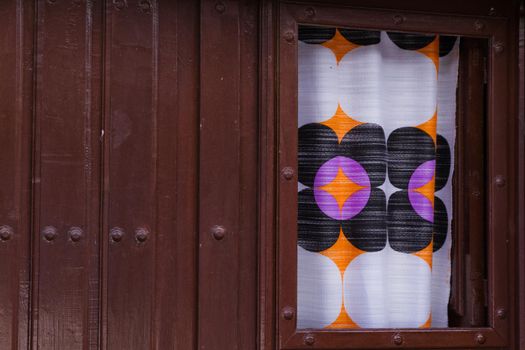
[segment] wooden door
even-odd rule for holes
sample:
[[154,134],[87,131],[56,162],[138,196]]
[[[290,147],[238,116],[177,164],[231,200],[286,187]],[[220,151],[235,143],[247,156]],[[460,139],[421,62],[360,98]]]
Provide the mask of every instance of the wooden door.
[[[176,349],[213,348],[246,349],[256,347],[256,274],[257,88],[257,5],[249,2],[115,0],[111,1],[73,0],[1,1],[0,6],[3,32],[0,42],[1,104],[0,237],[0,349]],[[214,238],[212,228],[217,225],[225,228],[224,238]]]

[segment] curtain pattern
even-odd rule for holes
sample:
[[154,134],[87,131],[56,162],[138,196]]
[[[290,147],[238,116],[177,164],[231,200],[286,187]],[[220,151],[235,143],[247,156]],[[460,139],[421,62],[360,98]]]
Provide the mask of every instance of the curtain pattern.
[[450,292],[452,188],[451,181],[455,135],[456,92],[459,51],[459,40],[455,37],[306,26],[299,26],[298,180],[298,328],[325,328],[332,329],[408,327],[412,328],[447,327],[447,306]]

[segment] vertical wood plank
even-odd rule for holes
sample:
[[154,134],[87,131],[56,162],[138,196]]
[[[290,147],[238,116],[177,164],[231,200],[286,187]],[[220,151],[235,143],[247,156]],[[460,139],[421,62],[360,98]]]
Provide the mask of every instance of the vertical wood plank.
[[[278,19],[279,24],[275,31],[275,39],[278,52],[276,83],[277,95],[276,130],[277,148],[275,180],[276,184],[276,213],[277,237],[276,241],[277,253],[277,263],[276,282],[277,288],[276,313],[276,320],[278,331],[276,341],[281,347],[296,330],[296,322],[290,322],[278,316],[285,307],[292,307],[297,312],[297,215],[297,179],[295,175],[297,170],[298,127],[297,123],[298,99],[298,82],[297,23],[288,6],[280,3]],[[287,180],[282,173],[286,167],[294,168],[291,179]],[[292,37],[292,41],[286,39]]]
[[[246,1],[220,1],[202,0],[201,5],[201,51],[200,142],[199,211],[199,349],[248,349],[256,347],[256,294],[257,272],[256,262],[257,250],[256,208],[257,130],[257,93],[258,3]],[[224,237],[214,237],[213,232],[217,224],[225,229]]]
[[100,129],[100,30],[101,20],[98,2],[88,1],[49,1],[39,0],[37,4],[36,83],[34,165],[33,178],[34,186],[33,251],[32,340],[34,349],[96,349],[98,341],[98,267],[100,149],[99,145]]
[[486,117],[485,102],[486,87],[484,67],[486,60],[486,44],[484,40],[463,37],[461,40],[458,84],[457,127],[457,136],[455,153],[457,167],[454,176],[454,217],[461,219],[453,221],[453,240],[454,244],[453,257],[452,289],[450,305],[449,322],[450,326],[462,326],[469,327],[486,325],[485,288],[486,273],[485,268],[487,259],[486,252],[486,220],[479,219],[486,217],[486,155]]
[[198,2],[162,0],[158,3],[159,13],[159,46],[158,117],[158,187],[157,201],[158,205],[155,276],[155,318],[153,326],[154,337],[152,349],[196,349],[196,291],[197,208],[198,130],[198,39],[199,11]]
[[525,214],[525,184],[523,180],[525,177],[525,1],[521,0],[519,23],[519,43],[518,47],[519,55],[519,113],[519,152],[518,178],[522,180],[518,184],[519,191],[518,208],[519,226],[518,230],[519,234],[519,277],[519,323],[518,332],[519,336],[518,343],[519,348],[525,348]]
[[276,246],[275,205],[275,163],[277,155],[275,151],[276,138],[275,121],[275,70],[273,58],[275,57],[274,34],[278,29],[275,2],[271,0],[263,0],[261,7],[261,30],[260,34],[261,48],[259,62],[260,66],[259,85],[260,115],[259,148],[258,158],[260,166],[259,173],[259,205],[258,209],[259,217],[259,254],[258,263],[259,287],[258,291],[259,297],[259,319],[258,323],[259,343],[259,349],[264,350],[275,349],[275,332],[276,328],[275,311],[276,299],[275,294]]
[[105,187],[104,258],[104,302],[103,317],[104,327],[103,349],[148,349],[153,347],[152,328],[156,293],[155,274],[155,264],[158,230],[157,221],[158,209],[156,198],[158,187],[158,109],[158,7],[155,1],[132,0],[106,2],[105,82],[106,86],[105,104],[104,183]]
[[0,39],[0,77],[0,150],[0,292],[0,349],[28,349],[30,254],[30,202],[31,129],[32,109],[33,15],[34,9],[32,3],[15,0],[0,3],[0,20],[2,31]]
[[[463,184],[464,207],[466,226],[467,230],[455,238],[464,242],[466,250],[462,254],[466,262],[465,289],[465,321],[469,327],[486,325],[487,315],[485,300],[488,296],[485,291],[486,275],[486,267],[488,259],[486,243],[487,239],[487,221],[479,219],[486,216],[486,190],[487,182],[486,177],[487,155],[486,142],[487,128],[486,121],[487,116],[484,103],[486,96],[486,86],[484,82],[484,60],[486,60],[485,43],[481,41],[466,41],[462,52],[468,60],[464,67],[464,74],[463,79],[467,79],[464,114],[461,119],[464,123],[462,128],[463,164],[468,171],[464,172]],[[463,141],[468,139],[468,143]]]
[[[105,176],[105,224],[104,256],[103,349],[168,349],[172,348],[195,349],[196,327],[197,168],[198,124],[198,3],[192,2],[163,0],[156,2],[143,1],[115,2],[106,6],[106,67]],[[149,233],[142,243],[136,233],[141,227]],[[123,235],[120,240],[115,240],[111,233],[120,229]]]
[[[238,331],[236,321],[239,310],[238,296],[239,286],[239,253],[240,225],[239,220],[240,198],[240,133],[239,129],[240,117],[240,59],[241,49],[239,45],[239,2],[216,3],[211,0],[201,0],[201,86],[200,135],[199,222],[200,235],[199,248],[199,349],[239,349]],[[212,229],[217,225],[223,227],[226,232],[224,239],[215,239],[212,234]]]
[[238,313],[236,317],[239,337],[239,349],[257,349],[257,321],[258,307],[257,296],[258,274],[257,270],[258,236],[258,223],[257,219],[258,207],[258,140],[259,118],[258,84],[259,64],[258,60],[259,46],[259,2],[246,0],[240,2],[240,25],[239,32],[241,52],[240,61],[240,154],[239,172],[240,176],[239,191],[240,196],[239,221],[239,268]]

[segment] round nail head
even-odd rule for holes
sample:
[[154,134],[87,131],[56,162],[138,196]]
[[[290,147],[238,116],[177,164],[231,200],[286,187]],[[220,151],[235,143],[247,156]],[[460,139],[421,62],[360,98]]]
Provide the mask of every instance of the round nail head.
[[496,42],[493,47],[494,47],[494,51],[497,53],[502,53],[504,51],[504,47],[503,43],[499,42]]
[[392,337],[392,341],[395,345],[399,345],[398,346],[403,344],[403,338],[401,334],[398,333],[396,334]]
[[139,6],[140,10],[144,13],[150,13],[152,8],[150,1],[146,0],[142,0],[141,2],[140,0]]
[[403,23],[405,19],[404,18],[402,15],[397,14],[392,17],[392,19],[394,24],[399,25]]
[[474,23],[474,26],[475,30],[479,31],[483,30],[485,26],[484,23],[478,20],[477,19]]
[[294,316],[294,309],[291,307],[288,306],[284,308],[282,312],[282,315],[285,320],[292,320]]
[[142,227],[140,227],[135,230],[135,236],[137,241],[141,243],[145,242],[147,239],[149,235],[149,231],[146,229]]
[[211,232],[213,237],[217,240],[221,240],[225,237],[226,231],[224,227],[220,225],[216,225],[212,227]]
[[482,334],[480,333],[476,335],[476,340],[478,344],[484,344],[486,341],[486,337]]
[[289,167],[284,167],[286,168],[283,168],[282,172],[281,172],[284,179],[289,180],[291,180],[293,178],[294,172],[293,168]]
[[495,183],[498,187],[502,187],[505,186],[506,182],[505,178],[503,176],[499,175],[495,177]]
[[115,227],[110,230],[110,236],[113,242],[119,242],[122,240],[124,233],[123,229],[119,227]]
[[314,345],[315,341],[315,336],[313,334],[309,333],[304,336],[304,342],[305,344],[310,346]]
[[7,225],[2,225],[4,226],[0,226],[0,240],[2,241],[6,241],[10,240],[13,235],[13,230],[11,226]]
[[83,234],[83,230],[79,227],[71,227],[69,231],[68,232],[70,238],[73,242],[77,242],[82,238]]
[[284,38],[288,43],[292,43],[294,39],[295,36],[294,36],[293,32],[289,31],[284,34]]
[[507,315],[507,313],[505,309],[501,308],[497,310],[496,314],[499,319],[505,319]]
[[47,226],[42,230],[42,234],[44,238],[44,239],[50,242],[54,240],[57,237],[58,233],[55,227],[51,226]]
[[313,7],[309,7],[305,9],[305,13],[307,17],[311,18],[315,16],[315,9]]
[[215,6],[216,11],[221,14],[225,12],[226,7],[223,2],[217,2]]

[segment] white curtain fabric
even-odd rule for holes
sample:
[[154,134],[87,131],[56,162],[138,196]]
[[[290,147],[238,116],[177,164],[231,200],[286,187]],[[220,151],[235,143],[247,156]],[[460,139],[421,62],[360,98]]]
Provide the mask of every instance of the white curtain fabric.
[[301,27],[298,46],[299,84],[298,115],[299,138],[298,239],[297,328],[302,329],[398,328],[448,327],[447,306],[449,301],[451,264],[452,177],[454,160],[456,97],[459,51],[459,39],[434,35],[416,35],[316,27]]

